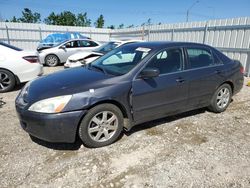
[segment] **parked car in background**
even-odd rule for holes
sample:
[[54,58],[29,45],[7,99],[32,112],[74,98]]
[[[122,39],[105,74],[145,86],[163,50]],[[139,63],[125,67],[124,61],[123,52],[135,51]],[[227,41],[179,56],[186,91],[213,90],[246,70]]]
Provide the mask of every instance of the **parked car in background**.
[[81,65],[87,64],[95,60],[96,59],[112,50],[125,44],[133,43],[138,42],[143,42],[140,40],[114,40],[116,41],[111,41],[105,44],[104,44],[97,49],[92,51],[86,51],[77,53],[70,56],[69,57],[64,65],[64,68],[69,68],[83,66]]
[[74,142],[77,134],[87,147],[101,147],[112,143],[117,140],[123,128],[128,131],[135,125],[148,121],[199,108],[208,107],[212,111],[218,113],[225,111],[231,101],[232,96],[240,91],[243,86],[243,68],[240,62],[232,60],[217,50],[209,46],[201,44],[180,42],[145,42],[125,45],[113,50],[84,67],[73,69],[68,69],[34,80],[25,86],[16,99],[16,109],[23,129],[35,137],[52,142]]
[[78,52],[90,50],[89,51],[96,49],[100,46],[99,42],[93,40],[87,39],[70,39],[72,40],[65,41],[48,49],[39,50],[39,58],[42,64],[46,64],[48,66],[52,67],[56,66],[61,63],[65,63],[68,57]]
[[13,89],[17,84],[29,81],[43,74],[43,67],[39,62],[39,60],[36,52],[25,51],[23,50],[8,44],[1,42],[0,43],[0,93],[9,91]]
[[89,38],[83,35],[78,32],[67,32],[65,33],[53,33],[48,35],[45,39],[41,40],[37,48],[37,50],[40,50],[50,48],[63,42],[72,39],[89,39]]

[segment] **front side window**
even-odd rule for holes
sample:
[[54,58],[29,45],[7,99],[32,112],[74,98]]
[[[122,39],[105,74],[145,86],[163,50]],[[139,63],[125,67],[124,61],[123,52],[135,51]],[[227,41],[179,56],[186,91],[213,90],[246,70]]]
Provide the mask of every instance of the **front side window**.
[[182,50],[180,49],[168,49],[163,51],[162,51],[155,56],[149,63],[147,66],[149,68],[158,68],[160,72],[160,74],[172,73],[173,72],[178,72],[182,70],[183,61],[182,54]]
[[198,48],[187,48],[187,53],[189,62],[189,66],[191,69],[194,68],[206,67],[209,66],[214,65],[213,58],[213,57],[210,51],[206,49]]
[[72,41],[70,42],[69,42],[65,44],[66,48],[75,48],[79,47],[79,41]]
[[123,47],[114,49],[114,50],[107,54],[99,58],[90,65],[91,66],[98,67],[102,69],[106,72],[115,75],[122,75],[127,73],[131,70],[149,53],[151,49],[147,48],[130,46],[125,46]]

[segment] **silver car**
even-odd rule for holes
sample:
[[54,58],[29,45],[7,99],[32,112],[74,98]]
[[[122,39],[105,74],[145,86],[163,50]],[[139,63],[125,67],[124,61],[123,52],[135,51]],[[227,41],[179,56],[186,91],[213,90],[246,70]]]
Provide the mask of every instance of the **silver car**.
[[68,57],[78,52],[85,51],[90,51],[95,49],[99,47],[101,45],[98,42],[90,39],[73,39],[61,43],[52,47],[52,48],[45,49],[38,51],[39,53],[39,58],[41,63],[51,67],[57,66],[60,63],[65,63]]

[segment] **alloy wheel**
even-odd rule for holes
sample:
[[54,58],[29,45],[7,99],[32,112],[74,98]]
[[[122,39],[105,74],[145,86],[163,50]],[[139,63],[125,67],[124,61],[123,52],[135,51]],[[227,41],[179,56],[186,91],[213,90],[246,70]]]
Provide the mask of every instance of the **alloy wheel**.
[[0,90],[4,90],[10,86],[11,84],[11,80],[8,74],[4,73],[5,72],[0,72]]
[[228,104],[230,97],[230,92],[228,88],[224,87],[218,92],[216,99],[218,100],[216,100],[217,106],[221,109],[225,108]]
[[94,116],[90,121],[88,127],[88,133],[91,139],[97,142],[104,142],[109,140],[113,137],[116,132],[118,128],[118,119],[116,115],[112,112],[108,111],[102,111]]

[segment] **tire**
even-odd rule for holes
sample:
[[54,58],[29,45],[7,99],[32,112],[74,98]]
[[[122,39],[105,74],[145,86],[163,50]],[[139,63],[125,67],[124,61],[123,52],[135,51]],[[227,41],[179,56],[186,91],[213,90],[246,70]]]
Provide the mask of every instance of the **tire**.
[[101,104],[90,109],[81,122],[79,128],[79,136],[85,146],[93,148],[102,147],[111,144],[117,140],[121,133],[123,128],[123,115],[119,108],[114,105],[110,104]]
[[232,95],[232,89],[230,85],[228,84],[223,84],[217,89],[213,96],[211,103],[209,107],[210,110],[216,113],[220,113],[226,110],[226,109],[229,105],[231,101]]
[[54,67],[58,65],[59,63],[59,59],[56,55],[50,54],[51,55],[47,55],[45,58],[45,64],[50,67]]
[[16,80],[14,75],[10,72],[9,71],[0,69],[0,93],[11,91],[15,86],[16,84]]

